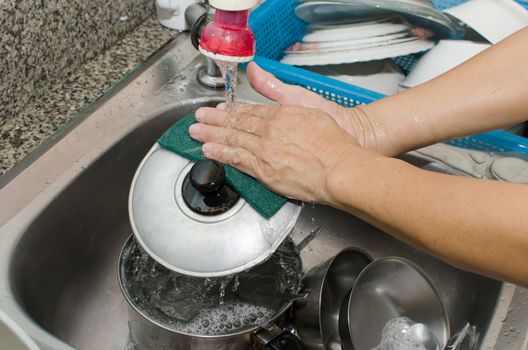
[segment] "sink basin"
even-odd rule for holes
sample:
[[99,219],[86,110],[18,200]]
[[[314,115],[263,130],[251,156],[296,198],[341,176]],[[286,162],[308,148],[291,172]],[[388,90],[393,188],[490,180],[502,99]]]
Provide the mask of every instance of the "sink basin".
[[[133,74],[12,171],[0,180],[0,308],[10,315],[44,349],[130,349],[127,306],[117,284],[117,261],[120,249],[131,231],[127,208],[128,191],[135,171],[141,160],[162,132],[180,118],[204,105],[214,105],[223,100],[223,93],[200,86],[194,79],[201,60],[192,48],[188,37],[181,35]],[[479,331],[479,349],[524,349],[527,331],[526,295],[523,289],[459,270],[382,232],[355,217],[329,207],[306,205],[292,234],[296,242],[305,245],[302,254],[304,266],[308,269],[349,246],[360,247],[376,259],[384,256],[397,255],[417,262],[435,283],[447,308],[453,335],[468,322]],[[451,168],[411,155],[404,157],[408,162],[430,170],[455,173]],[[239,91],[240,99],[248,101],[263,101],[251,89],[242,75]],[[509,327],[515,327],[515,337],[506,335]]]

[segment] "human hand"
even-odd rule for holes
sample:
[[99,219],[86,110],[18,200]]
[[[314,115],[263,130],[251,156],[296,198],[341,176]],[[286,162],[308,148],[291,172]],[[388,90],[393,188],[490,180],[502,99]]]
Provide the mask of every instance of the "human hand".
[[365,113],[361,106],[353,108],[345,108],[331,101],[327,100],[321,96],[302,87],[283,83],[272,74],[263,70],[256,63],[252,62],[247,66],[247,76],[250,83],[253,88],[262,95],[283,105],[298,106],[319,109],[325,112],[336,121],[336,123],[353,137],[363,147],[375,151],[382,151],[385,147],[384,143],[386,138],[382,123],[376,120],[375,116],[370,116]]
[[204,107],[197,110],[196,117],[199,123],[194,124],[188,129],[191,137],[204,143],[203,150],[207,157],[232,166],[256,178],[269,188],[285,196],[306,201],[332,204],[333,200],[328,188],[327,182],[331,173],[349,153],[360,149],[356,140],[347,133],[326,113],[320,110],[295,106],[238,105],[235,111],[231,113],[221,109]]

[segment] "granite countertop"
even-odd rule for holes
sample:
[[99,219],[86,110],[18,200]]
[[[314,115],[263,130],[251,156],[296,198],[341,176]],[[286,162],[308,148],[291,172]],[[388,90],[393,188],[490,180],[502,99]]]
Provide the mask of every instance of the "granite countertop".
[[18,116],[7,121],[4,125],[0,126],[0,175],[4,174],[17,164],[26,156],[78,114],[85,107],[100,97],[115,83],[157,51],[166,43],[179,34],[179,32],[163,28],[155,17],[151,17],[131,32],[125,36],[116,44],[99,54],[94,58],[86,62],[64,80],[62,84],[55,87],[42,97],[29,104],[20,112]]

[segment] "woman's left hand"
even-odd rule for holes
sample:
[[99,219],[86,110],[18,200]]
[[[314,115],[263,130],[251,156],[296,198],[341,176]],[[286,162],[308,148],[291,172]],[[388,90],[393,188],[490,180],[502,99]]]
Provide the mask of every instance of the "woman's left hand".
[[328,187],[329,176],[342,160],[353,152],[363,152],[354,138],[345,131],[327,114],[321,110],[294,106],[282,106],[246,105],[240,104],[233,113],[217,108],[200,108],[196,113],[197,123],[188,128],[191,137],[204,143],[203,150],[207,157],[232,166],[256,178],[272,190],[288,197],[313,202],[332,204],[333,200]]

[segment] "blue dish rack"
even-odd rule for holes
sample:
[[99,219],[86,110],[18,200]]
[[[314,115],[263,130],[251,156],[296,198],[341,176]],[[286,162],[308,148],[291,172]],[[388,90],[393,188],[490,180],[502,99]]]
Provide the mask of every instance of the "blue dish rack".
[[[257,54],[255,61],[264,69],[268,71],[284,82],[303,86],[345,107],[353,107],[359,104],[367,104],[384,97],[382,94],[352,85],[315,73],[296,67],[283,64],[279,62],[283,55],[283,50],[295,42],[300,40],[306,31],[306,24],[295,16],[294,11],[297,0],[267,0],[251,14],[249,23],[255,34]],[[447,141],[448,144],[470,149],[494,152],[519,153],[526,157],[528,153],[528,139],[502,131],[493,131],[485,133]],[[432,0],[439,11],[462,3],[467,0]],[[398,64],[411,65],[413,57],[402,57],[397,59]],[[528,0],[518,0],[516,1],[528,9]]]

